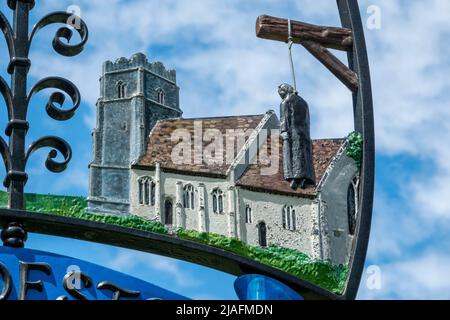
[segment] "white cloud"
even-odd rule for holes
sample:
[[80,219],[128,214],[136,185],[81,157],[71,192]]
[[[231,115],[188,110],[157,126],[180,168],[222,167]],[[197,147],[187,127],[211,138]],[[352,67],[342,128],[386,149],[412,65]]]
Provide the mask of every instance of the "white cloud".
[[448,275],[448,267],[450,264],[450,256],[441,252],[427,252],[417,257],[402,260],[391,263],[384,264],[380,266],[381,274],[381,290],[369,290],[366,285],[367,277],[364,277],[359,298],[364,299],[382,299],[386,297],[397,299],[411,299],[415,300],[430,299],[440,299],[445,300],[450,299],[450,278]]
[[[415,182],[412,188],[416,197],[416,201],[419,206],[420,213],[424,216],[429,218],[430,214],[436,215],[436,219],[444,219],[448,220],[450,217],[450,204],[448,200],[450,193],[450,186],[448,182],[450,181],[450,172],[443,172],[439,172],[424,184],[425,178],[423,180]],[[431,185],[432,189],[426,187],[425,184]]]
[[434,159],[439,157],[440,148],[435,148],[443,129],[448,130],[448,126],[443,128],[442,124],[450,121],[449,98],[450,80],[446,75],[450,70],[450,66],[447,61],[449,49],[442,46],[447,37],[450,26],[450,22],[444,18],[449,9],[450,3],[439,1],[417,2],[409,2],[405,5],[400,7],[391,5],[392,1],[378,1],[382,15],[382,28],[378,31],[367,31],[371,61],[374,91],[378,146],[380,151],[395,154],[404,152],[419,156],[426,155]]

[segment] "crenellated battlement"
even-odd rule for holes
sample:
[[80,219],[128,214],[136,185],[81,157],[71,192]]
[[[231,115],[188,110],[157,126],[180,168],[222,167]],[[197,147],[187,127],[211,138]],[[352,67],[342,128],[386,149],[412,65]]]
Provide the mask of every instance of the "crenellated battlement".
[[136,53],[129,59],[121,57],[114,62],[110,61],[104,62],[100,85],[100,98],[97,105],[97,124],[93,137],[94,142],[93,151],[94,158],[90,167],[90,188],[88,205],[91,212],[114,214],[128,214],[130,207],[129,197],[130,189],[130,166],[145,153],[149,134],[159,120],[170,119],[181,117],[182,112],[179,106],[179,89],[176,83],[176,70],[167,70],[161,61],[150,63],[145,55],[141,53]]
[[117,71],[142,67],[164,78],[173,82],[176,82],[176,70],[167,70],[164,65],[164,64],[158,61],[152,63],[148,61],[147,57],[142,53],[135,54],[129,59],[122,57],[116,60],[115,62],[109,61],[104,62],[103,67],[103,73],[113,72]]

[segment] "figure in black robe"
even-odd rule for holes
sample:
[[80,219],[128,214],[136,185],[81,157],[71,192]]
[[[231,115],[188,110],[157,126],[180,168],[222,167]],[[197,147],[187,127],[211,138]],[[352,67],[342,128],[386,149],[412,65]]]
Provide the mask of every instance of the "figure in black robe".
[[315,177],[312,158],[312,142],[310,136],[310,118],[308,105],[305,100],[300,97],[295,91],[293,87],[287,84],[281,84],[278,90],[280,96],[283,100],[280,107],[281,132],[281,136],[283,140],[283,164],[284,178],[291,183],[291,187],[294,191],[299,187],[304,189],[311,185],[315,185]]

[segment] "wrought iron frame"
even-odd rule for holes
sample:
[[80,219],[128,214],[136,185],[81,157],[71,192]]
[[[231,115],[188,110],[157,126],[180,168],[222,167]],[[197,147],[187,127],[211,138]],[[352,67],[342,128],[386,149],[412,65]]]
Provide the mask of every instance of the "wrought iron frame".
[[349,278],[345,292],[343,296],[344,299],[355,299],[358,291],[365,263],[370,234],[374,193],[375,165],[375,135],[372,90],[369,63],[364,32],[359,6],[357,0],[337,0],[338,9],[343,27],[351,29],[353,33],[353,49],[348,54],[349,68],[355,72],[358,76],[358,90],[353,93],[354,124],[355,130],[361,134],[363,139],[363,155],[360,182],[360,192],[359,213],[357,221],[353,251],[349,265]]
[[[363,162],[361,172],[361,191],[354,247],[350,268],[348,284],[343,295],[336,295],[308,282],[271,267],[220,249],[155,233],[133,230],[116,226],[70,218],[24,211],[24,187],[27,181],[26,164],[32,153],[41,148],[48,147],[52,148],[47,158],[46,167],[53,172],[60,172],[65,169],[72,156],[71,148],[65,141],[57,137],[44,137],[33,144],[25,151],[25,139],[29,125],[26,119],[28,106],[32,97],[39,91],[50,88],[54,88],[66,93],[72,100],[73,106],[69,109],[62,109],[65,95],[58,91],[51,95],[46,107],[47,114],[55,120],[63,121],[72,118],[80,103],[80,93],[70,81],[56,77],[47,78],[39,81],[27,95],[27,76],[31,63],[28,57],[30,46],[35,34],[44,27],[53,23],[66,23],[72,15],[65,12],[57,12],[48,15],[38,22],[28,36],[29,12],[35,4],[35,0],[8,0],[8,5],[14,12],[14,23],[12,28],[3,14],[0,12],[0,27],[7,41],[10,57],[8,69],[12,82],[12,90],[0,77],[0,91],[5,100],[8,110],[9,122],[5,132],[9,139],[9,145],[0,137],[0,152],[3,158],[7,172],[5,183],[9,193],[9,209],[0,209],[0,223],[5,226],[1,235],[5,245],[22,248],[27,234],[25,229],[31,232],[65,237],[118,246],[168,256],[203,265],[237,275],[257,273],[269,276],[284,282],[306,298],[313,299],[333,299],[337,300],[352,299],[356,297],[364,266],[370,231],[374,188],[375,149],[373,107],[369,66],[363,28],[357,0],[336,0],[343,26],[353,31],[353,50],[348,54],[349,66],[358,76],[359,88],[353,95],[355,130],[363,135]],[[81,52],[88,38],[88,30],[82,19],[78,31],[81,38],[80,42],[74,45],[66,44],[72,39],[73,31],[66,27],[59,28],[52,43],[55,51],[65,56],[73,56]],[[65,161],[59,162],[55,161],[58,150],[63,156]]]
[[[0,92],[5,101],[8,114],[8,122],[5,132],[9,139],[9,144],[0,136],[0,150],[6,169],[6,176],[4,180],[4,186],[8,189],[9,199],[8,208],[23,210],[25,206],[24,199],[24,188],[28,178],[26,168],[28,160],[35,151],[47,147],[52,148],[45,163],[47,169],[53,172],[61,172],[65,170],[72,157],[71,147],[65,140],[54,136],[46,136],[34,142],[26,149],[26,138],[29,127],[27,116],[29,106],[34,95],[43,90],[51,88],[60,90],[51,94],[46,107],[47,114],[53,119],[59,121],[64,121],[73,117],[80,104],[80,94],[76,86],[68,80],[58,77],[49,77],[39,81],[27,92],[28,73],[31,66],[29,54],[34,37],[40,30],[48,25],[56,23],[62,23],[69,25],[69,20],[74,18],[73,14],[66,12],[54,12],[44,17],[29,31],[29,15],[35,4],[35,0],[7,0],[7,5],[13,12],[13,22],[12,27],[4,14],[0,11],[0,28],[6,40],[10,60],[7,71],[11,76],[11,88],[1,76],[0,79]],[[78,16],[79,28],[75,29],[81,37],[81,41],[76,44],[68,44],[72,38],[74,29],[67,26],[58,29],[53,40],[53,47],[56,52],[64,56],[75,56],[82,51],[88,39],[88,30],[86,25]],[[20,220],[8,221],[0,236],[5,246],[23,247],[28,234]],[[72,107],[68,109],[61,109],[66,99],[62,91],[72,99]],[[64,161],[55,161],[59,151],[64,158]]]

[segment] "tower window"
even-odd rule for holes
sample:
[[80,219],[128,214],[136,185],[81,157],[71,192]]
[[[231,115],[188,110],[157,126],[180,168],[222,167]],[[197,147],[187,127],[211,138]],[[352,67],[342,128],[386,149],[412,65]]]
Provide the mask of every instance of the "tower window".
[[214,189],[212,193],[213,207],[213,212],[216,213],[222,213],[224,212],[223,207],[223,193],[220,189],[216,188],[218,189]]
[[347,204],[348,222],[349,232],[350,236],[355,234],[356,226],[356,218],[358,213],[359,193],[359,178],[355,177],[351,182],[348,188],[347,197]]
[[194,187],[190,184],[189,184],[184,187],[183,201],[184,207],[184,208],[193,209],[194,209]]
[[158,103],[159,103],[163,105],[165,105],[165,97],[166,95],[164,90],[160,88],[158,89],[157,90],[157,99]]
[[143,177],[138,180],[139,192],[139,203],[142,205],[154,205],[155,203],[155,183],[148,177]]
[[126,83],[122,82],[124,81],[119,81],[116,86],[117,88],[117,96],[120,100],[121,99],[125,98],[126,94]]
[[250,206],[248,205],[247,204],[245,211],[246,222],[247,224],[251,224],[253,221],[252,210]]
[[282,220],[283,228],[287,230],[296,231],[297,227],[296,220],[296,213],[292,206],[287,205],[283,207],[282,218]]

